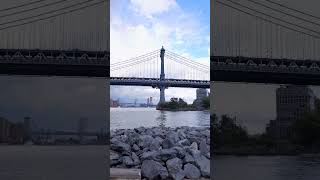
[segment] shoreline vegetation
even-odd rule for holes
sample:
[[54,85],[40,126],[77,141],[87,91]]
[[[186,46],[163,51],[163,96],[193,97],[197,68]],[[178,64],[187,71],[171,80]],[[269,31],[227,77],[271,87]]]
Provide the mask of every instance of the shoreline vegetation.
[[210,106],[210,101],[209,97],[204,97],[204,98],[200,100],[196,100],[191,104],[189,104],[186,102],[181,98],[171,98],[170,101],[158,104],[159,105],[155,108],[158,110],[173,111],[202,111],[209,110]]
[[292,156],[309,155],[320,156],[320,112],[312,112],[305,115],[305,117],[297,121],[292,124],[292,129],[295,133],[295,136],[289,139],[277,139],[266,133],[252,135],[248,133],[246,128],[238,124],[235,118],[232,118],[226,115],[222,115],[219,119],[215,114],[211,114],[211,131],[213,134],[213,155],[217,156],[222,155],[247,156],[277,156],[279,155]]

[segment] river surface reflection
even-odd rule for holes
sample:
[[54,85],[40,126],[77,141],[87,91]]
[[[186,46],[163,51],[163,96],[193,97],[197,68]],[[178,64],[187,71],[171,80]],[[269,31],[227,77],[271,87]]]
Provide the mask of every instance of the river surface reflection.
[[313,156],[250,156],[246,157],[236,156],[215,156],[214,158],[213,171],[214,179],[219,180],[233,180],[237,179],[256,180],[320,180],[320,156]]
[[175,112],[169,111],[159,111],[154,108],[111,108],[110,116],[111,120],[110,121],[110,125],[111,129],[129,129],[140,127],[142,126],[147,127],[152,127],[156,126],[169,127],[190,126],[197,127],[210,127],[210,111],[179,111]]

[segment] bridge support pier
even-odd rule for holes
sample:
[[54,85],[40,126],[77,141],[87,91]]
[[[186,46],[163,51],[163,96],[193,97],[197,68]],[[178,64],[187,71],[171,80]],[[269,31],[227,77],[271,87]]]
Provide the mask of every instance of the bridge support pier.
[[164,103],[165,101],[165,87],[163,86],[159,88],[160,90],[160,99],[159,103]]
[[[164,82],[165,80],[164,65],[164,60],[165,50],[162,46],[160,53],[161,63],[161,67],[160,82]],[[160,99],[159,103],[164,103],[165,101],[165,87],[164,85],[160,85],[159,90],[160,88]]]

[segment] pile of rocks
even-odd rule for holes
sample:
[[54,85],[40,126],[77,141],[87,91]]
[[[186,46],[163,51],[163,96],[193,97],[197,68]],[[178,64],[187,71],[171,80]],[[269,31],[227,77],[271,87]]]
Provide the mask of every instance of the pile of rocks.
[[111,131],[111,153],[110,157],[111,163],[111,167],[122,168],[141,168],[142,176],[147,179],[182,179],[186,178],[193,179],[199,179],[202,177],[210,177],[210,129],[202,127],[181,127],[177,128],[159,127],[148,128],[140,127],[141,128],[129,129],[120,129]]

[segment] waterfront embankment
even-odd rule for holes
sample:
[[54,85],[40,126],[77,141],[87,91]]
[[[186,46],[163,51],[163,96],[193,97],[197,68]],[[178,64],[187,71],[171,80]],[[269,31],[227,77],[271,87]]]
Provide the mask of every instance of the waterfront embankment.
[[110,152],[111,167],[120,168],[130,168],[141,169],[142,177],[148,179],[169,179],[167,178],[180,179],[187,178],[191,179],[210,178],[210,131],[209,127],[180,127],[176,128],[162,127],[147,128],[141,127],[140,128],[130,129],[122,129],[112,130],[110,135],[111,139]]

